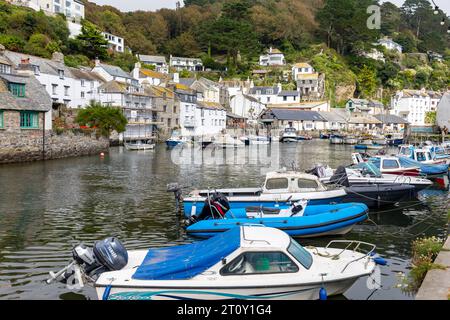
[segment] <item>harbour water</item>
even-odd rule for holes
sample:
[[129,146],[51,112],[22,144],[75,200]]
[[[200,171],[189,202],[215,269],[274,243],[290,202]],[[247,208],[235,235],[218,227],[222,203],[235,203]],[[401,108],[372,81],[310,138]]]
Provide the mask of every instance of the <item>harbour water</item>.
[[[48,272],[58,270],[68,263],[72,246],[81,242],[91,245],[94,241],[110,236],[118,236],[128,249],[168,246],[199,240],[188,237],[180,226],[181,218],[176,214],[173,194],[166,192],[166,184],[177,181],[183,188],[184,193],[196,187],[248,187],[261,185],[264,179],[257,164],[227,163],[174,164],[170,152],[164,145],[158,145],[155,150],[143,152],[129,152],[120,147],[113,148],[104,158],[97,156],[0,166],[0,299],[95,299],[95,293],[90,287],[74,294],[62,284],[46,285]],[[419,200],[371,212],[371,221],[356,226],[352,232],[341,238],[362,240],[376,244],[378,253],[388,259],[388,265],[381,267],[380,288],[376,290],[367,288],[366,279],[361,279],[339,299],[414,299],[413,295],[403,292],[397,285],[401,282],[399,274],[409,272],[412,240],[422,235],[443,237],[447,235],[447,213],[445,208],[449,202],[448,181],[447,177],[444,185],[437,185],[420,193]],[[300,169],[308,169],[318,162],[334,166],[351,163],[352,146],[331,145],[326,141],[314,140],[280,146],[280,164],[289,166],[293,163]],[[303,245],[325,245],[330,239],[299,240]]]

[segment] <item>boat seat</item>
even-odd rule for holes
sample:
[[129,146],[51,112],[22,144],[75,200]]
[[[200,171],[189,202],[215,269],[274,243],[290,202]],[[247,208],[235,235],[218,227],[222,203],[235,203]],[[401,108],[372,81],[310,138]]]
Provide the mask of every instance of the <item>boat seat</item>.
[[248,274],[255,273],[255,269],[253,268],[252,264],[248,263],[250,262],[245,262],[244,265],[243,272],[241,273]]
[[268,215],[277,215],[280,213],[280,209],[276,208],[272,208],[255,206],[251,206],[246,208],[246,213],[253,212],[259,213],[262,211],[263,214]]

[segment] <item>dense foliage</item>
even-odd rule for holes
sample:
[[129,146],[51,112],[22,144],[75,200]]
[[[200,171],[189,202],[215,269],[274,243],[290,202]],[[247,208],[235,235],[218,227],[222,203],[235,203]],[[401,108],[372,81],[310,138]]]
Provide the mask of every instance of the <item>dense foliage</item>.
[[91,102],[91,104],[84,109],[80,109],[78,113],[75,121],[81,126],[87,126],[91,128],[95,128],[100,136],[109,137],[113,131],[120,133],[125,132],[127,121],[120,108],[110,107],[106,107],[100,104],[101,103]]

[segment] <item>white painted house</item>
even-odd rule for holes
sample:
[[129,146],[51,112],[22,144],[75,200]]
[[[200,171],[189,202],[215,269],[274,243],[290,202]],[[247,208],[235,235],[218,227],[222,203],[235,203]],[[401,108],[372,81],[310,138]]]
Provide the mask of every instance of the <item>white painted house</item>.
[[48,14],[64,14],[67,18],[71,18],[75,19],[79,21],[85,17],[85,8],[84,3],[80,0],[5,0],[11,3],[17,5],[25,6],[37,11],[42,10]]
[[280,50],[270,47],[265,54],[261,55],[259,60],[259,64],[262,66],[282,66],[286,64],[285,56],[284,55]]
[[125,43],[124,38],[105,32],[102,32],[102,34],[108,42],[108,48],[116,52],[123,53],[125,50]]
[[101,77],[107,81],[111,81],[115,80],[137,86],[139,85],[139,81],[131,76],[131,75],[119,67],[101,63],[98,59],[95,62],[95,66],[92,70],[92,72],[97,73]]
[[439,127],[443,129],[445,126],[449,131],[450,129],[450,92],[446,92],[443,96],[438,105],[437,110],[436,120]]
[[[399,91],[391,98],[391,114],[399,116],[406,120],[413,126],[421,126],[426,125],[425,116],[426,118],[426,113],[437,109],[437,107],[432,110],[432,103],[431,105],[432,97],[436,97],[425,90],[405,90]],[[436,98],[433,99],[436,101]]]
[[213,136],[222,132],[226,127],[226,111],[219,103],[202,101],[197,101],[197,106],[195,110],[195,118],[197,121],[197,125],[195,126],[194,133],[195,136]]
[[141,85],[157,86],[161,86],[165,85],[165,82],[169,79],[167,74],[164,74],[153,70],[145,69],[147,68],[142,68],[141,63],[136,63],[134,68],[132,72],[132,76],[133,78],[138,80]]
[[69,68],[73,80],[72,89],[72,98],[70,103],[70,107],[75,108],[82,108],[90,104],[91,100],[102,102],[98,92],[99,87],[105,83],[104,79],[89,70],[85,70],[73,68]]
[[250,88],[248,95],[254,98],[259,102],[264,104],[268,104],[277,103],[279,98],[279,94],[282,90],[282,87],[280,83],[278,85],[270,87],[260,86],[255,86]]
[[180,102],[180,120],[181,136],[195,136],[195,128],[197,125],[196,117],[197,99],[197,95],[195,91],[186,86],[182,84],[175,84],[174,91],[177,97]]
[[234,95],[230,97],[230,106],[233,114],[246,118],[247,118],[249,123],[253,123],[256,122],[259,116],[266,107],[265,103],[262,103],[255,98],[249,95],[245,94],[241,91],[237,91]]
[[378,45],[379,45],[383,46],[389,50],[397,51],[398,53],[402,53],[403,49],[403,47],[402,46],[391,39],[387,37],[386,37],[384,38],[383,38],[378,41]]
[[138,54],[137,57],[141,63],[148,65],[152,65],[155,66],[155,71],[166,74],[170,73],[169,72],[169,67],[166,61],[166,57],[164,56],[160,56],[144,55]]
[[202,60],[197,58],[175,57],[171,55],[170,58],[170,67],[172,67],[179,71],[185,70],[194,72],[197,71],[203,71],[203,65]]

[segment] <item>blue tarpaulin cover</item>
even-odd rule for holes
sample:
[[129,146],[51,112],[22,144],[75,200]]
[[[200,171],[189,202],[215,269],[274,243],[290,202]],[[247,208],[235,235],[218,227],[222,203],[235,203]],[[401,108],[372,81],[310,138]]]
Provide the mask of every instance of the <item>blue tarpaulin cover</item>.
[[138,280],[176,280],[189,279],[203,272],[233,252],[240,247],[240,227],[237,227],[206,240],[190,244],[166,248],[150,249],[147,254],[142,263],[134,274],[132,278]]

